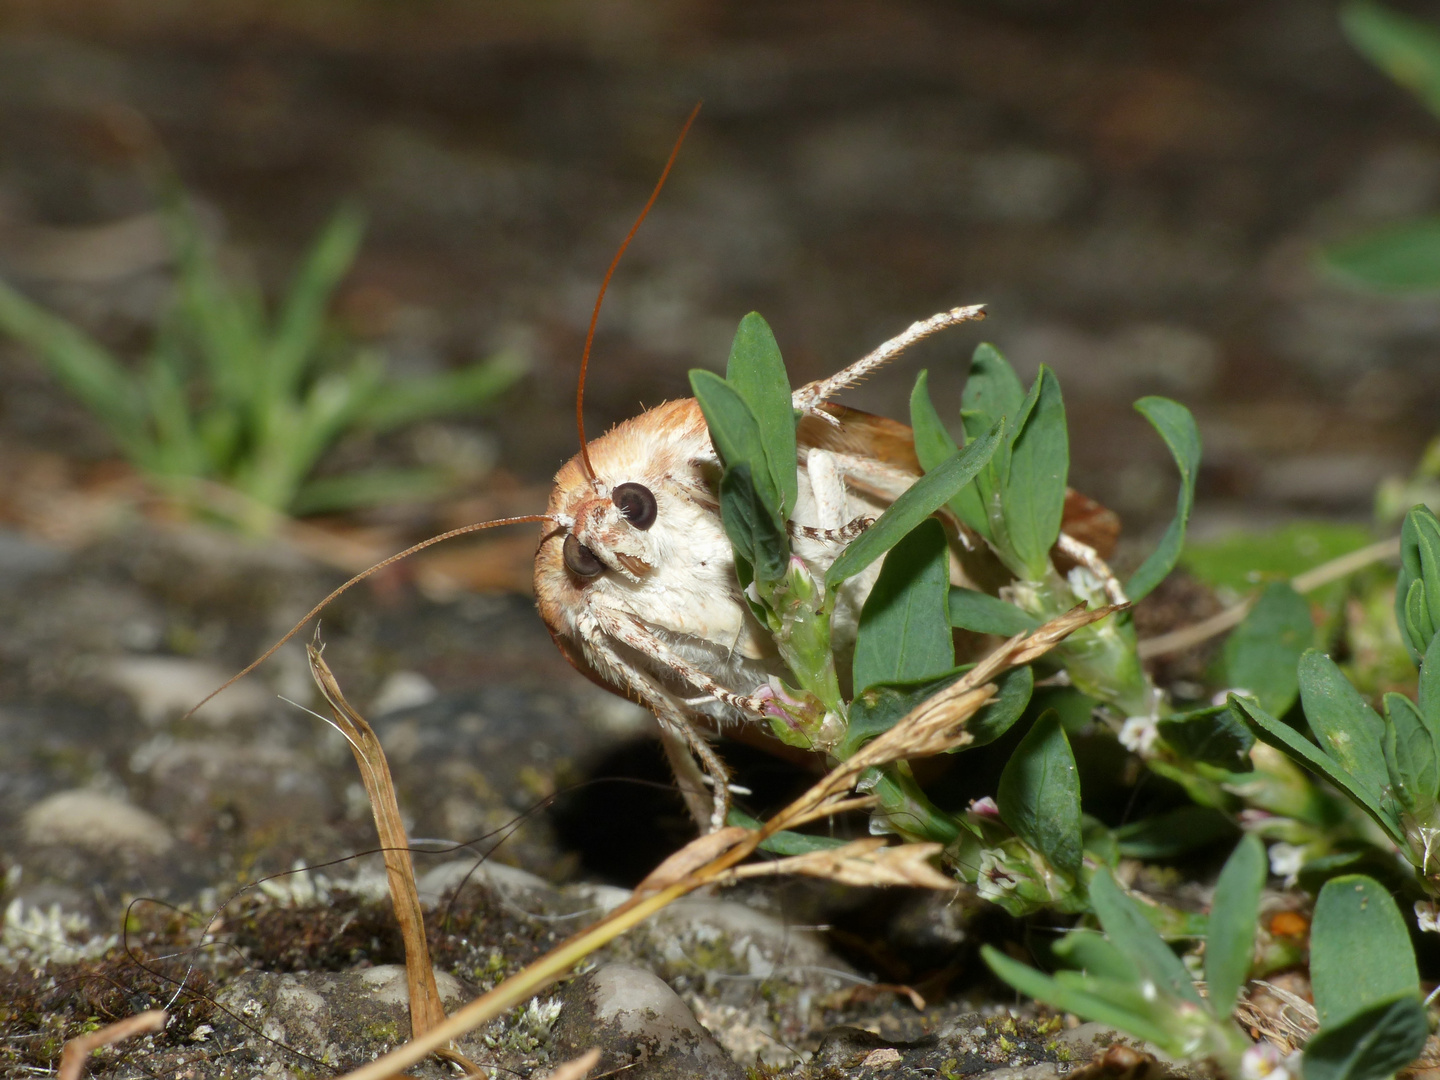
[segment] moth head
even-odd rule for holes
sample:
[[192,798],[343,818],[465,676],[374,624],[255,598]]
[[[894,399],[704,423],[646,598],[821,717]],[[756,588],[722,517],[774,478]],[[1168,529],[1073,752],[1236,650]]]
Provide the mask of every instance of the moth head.
[[709,449],[703,419],[693,401],[670,401],[622,424],[589,444],[589,458],[595,473],[590,479],[578,454],[557,473],[547,513],[554,525],[543,534],[536,572],[537,595],[547,586],[572,598],[602,583],[634,587],[651,580],[662,566],[685,562],[688,536],[694,532],[697,513],[714,513],[713,497],[704,472],[694,461],[697,450]]

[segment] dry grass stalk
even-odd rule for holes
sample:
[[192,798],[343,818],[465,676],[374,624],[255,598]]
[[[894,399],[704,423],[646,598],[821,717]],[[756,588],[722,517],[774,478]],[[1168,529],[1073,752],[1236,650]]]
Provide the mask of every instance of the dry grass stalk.
[[[869,801],[845,796],[864,770],[887,762],[964,744],[963,723],[991,698],[995,687],[988,681],[1005,669],[1035,660],[1075,630],[1119,610],[1117,605],[1091,611],[1078,607],[1027,635],[1016,635],[951,686],[908,713],[889,731],[872,741],[756,831],[735,826],[703,836],[669,858],[636,889],[629,900],[480,997],[472,1000],[435,1028],[341,1078],[345,1080],[385,1080],[422,1059],[437,1048],[523,1002],[571,970],[575,964],[684,895],[732,876],[730,871],[776,833]],[[903,877],[906,884],[929,884],[941,876],[926,864],[926,871],[936,877],[920,880],[918,866],[940,849],[938,845],[916,843],[885,848],[881,838],[813,854],[833,860],[828,866],[821,858],[806,862],[806,874],[826,869],[840,880],[856,884],[890,884]],[[881,850],[900,854],[879,856]]]
[[863,886],[889,885],[919,887],[948,891],[957,887],[954,880],[935,870],[929,861],[943,850],[943,845],[936,843],[911,843],[891,845],[882,837],[873,837],[855,841],[836,848],[823,849],[769,862],[750,864],[733,868],[717,880],[723,882],[739,878],[789,874],[820,877],[844,884]]
[[168,1021],[168,1013],[164,1010],[147,1010],[133,1016],[120,1020],[94,1031],[76,1037],[67,1041],[64,1046],[56,1080],[79,1080],[83,1073],[85,1061],[94,1050],[138,1035],[162,1030]]
[[[349,743],[354,754],[373,813],[386,868],[390,894],[404,944],[412,1037],[420,1037],[445,1021],[445,1013],[433,971],[407,837],[401,819],[394,785],[383,749],[368,722],[350,706],[316,644],[307,646],[311,674],[330,708],[335,722]],[[473,1071],[473,1065],[452,1051],[444,1054]]]
[[601,1053],[598,1048],[592,1048],[580,1056],[565,1063],[545,1076],[540,1080],[585,1080],[589,1073],[600,1061]]

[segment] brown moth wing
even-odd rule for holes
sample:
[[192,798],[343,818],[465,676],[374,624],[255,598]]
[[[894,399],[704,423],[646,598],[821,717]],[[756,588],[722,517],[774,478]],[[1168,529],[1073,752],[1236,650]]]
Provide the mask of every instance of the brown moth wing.
[[[828,403],[820,407],[840,422],[838,427],[810,413],[801,420],[797,430],[797,441],[802,449],[817,448],[841,454],[847,459],[875,462],[886,467],[884,473],[846,477],[861,487],[892,500],[907,486],[903,477],[918,478],[922,473],[914,448],[913,432],[910,427],[893,420],[836,404]],[[1067,487],[1061,529],[1069,536],[1094,549],[1101,559],[1107,559],[1113,554],[1121,528],[1121,521],[1117,514],[1097,501]],[[1058,562],[1061,570],[1067,570],[1074,562],[1060,555]]]

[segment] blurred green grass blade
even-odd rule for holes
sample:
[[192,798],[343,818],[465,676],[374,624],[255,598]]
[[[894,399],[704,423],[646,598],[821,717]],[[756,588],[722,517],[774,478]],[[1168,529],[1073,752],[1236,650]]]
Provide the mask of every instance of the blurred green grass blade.
[[261,405],[264,382],[263,308],[253,288],[249,293],[228,284],[221,273],[217,254],[205,236],[190,206],[177,198],[164,215],[178,261],[177,288],[184,316],[195,337],[195,347],[211,379],[211,391],[217,403],[229,408],[250,410],[252,424],[264,424],[269,414]]
[[1374,2],[1359,2],[1345,5],[1340,12],[1341,26],[1354,47],[1395,81],[1410,90],[1434,113],[1440,116],[1440,30],[1430,23],[1413,18]]
[[98,342],[61,318],[54,316],[9,286],[0,281],[0,332],[29,347],[44,366],[103,422],[128,456],[142,456],[145,444],[146,411],[143,396],[132,373]]
[[337,288],[354,263],[364,232],[364,216],[354,205],[343,205],[331,218],[314,244],[286,294],[275,324],[267,360],[267,392],[272,395],[293,395],[309,368],[315,363],[327,321],[330,302]]
[[1383,292],[1422,292],[1440,289],[1440,218],[1423,218],[1387,227],[1326,246],[1320,253],[1322,265],[1337,276],[1355,284]]
[[299,490],[288,507],[289,512],[297,516],[347,511],[378,506],[430,501],[442,497],[455,487],[454,479],[441,469],[377,469],[319,478],[306,482]]
[[1165,398],[1153,396],[1137,400],[1135,407],[1154,427],[1169,448],[1180,474],[1180,483],[1175,514],[1159,544],[1130,578],[1125,587],[1127,596],[1134,602],[1149,594],[1168,574],[1180,557],[1193,504],[1201,453],[1199,432],[1192,415],[1184,406]]
[[923,520],[950,500],[990,460],[1000,440],[999,428],[973,441],[941,465],[919,479],[894,502],[869,529],[849,545],[831,565],[826,575],[826,585],[833,589],[868,566],[887,552]]
[[726,372],[726,381],[747,404],[757,422],[770,474],[780,499],[780,518],[785,521],[793,513],[798,495],[796,421],[788,378],[778,344],[768,323],[755,311],[742,318],[733,339]]
[[1268,873],[1268,863],[1264,846],[1257,836],[1250,834],[1242,838],[1223,867],[1214,892],[1205,950],[1205,972],[1210,1006],[1216,1016],[1223,1019],[1231,1015],[1250,968],[1254,951],[1260,898]]
[[426,377],[413,377],[388,381],[363,404],[357,407],[355,422],[376,431],[385,431],[431,417],[461,413],[479,408],[491,402],[522,377],[529,365],[518,353],[502,353],[460,370]]

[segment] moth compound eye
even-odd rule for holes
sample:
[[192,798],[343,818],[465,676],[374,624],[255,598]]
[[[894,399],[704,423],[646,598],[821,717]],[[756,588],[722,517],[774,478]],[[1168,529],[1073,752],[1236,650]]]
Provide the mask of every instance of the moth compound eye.
[[657,514],[657,506],[654,494],[643,485],[631,482],[618,485],[612,492],[612,501],[629,523],[641,530],[647,530],[654,524]]
[[592,578],[599,575],[605,570],[605,566],[591,550],[580,542],[574,534],[566,536],[563,546],[563,560],[567,568],[573,573],[582,578]]

